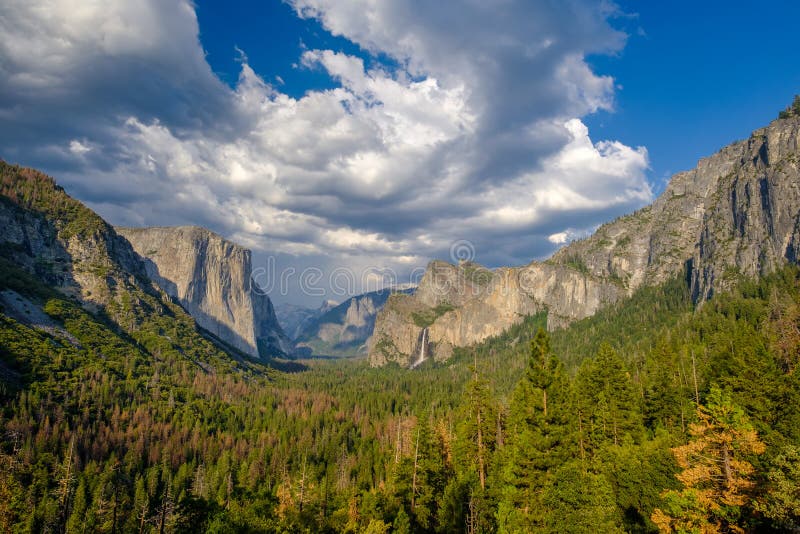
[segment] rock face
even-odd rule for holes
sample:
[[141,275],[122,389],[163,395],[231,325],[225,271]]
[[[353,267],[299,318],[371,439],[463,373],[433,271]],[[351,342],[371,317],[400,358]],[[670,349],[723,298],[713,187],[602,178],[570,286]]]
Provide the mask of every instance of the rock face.
[[10,165],[0,160],[0,256],[28,272],[59,291],[77,299],[90,311],[102,309],[114,320],[123,320],[119,302],[123,295],[127,298],[132,294],[155,295],[141,258],[133,251],[131,245],[98,216],[79,202],[71,198],[49,177],[32,169]]
[[367,354],[369,339],[373,331],[376,317],[379,312],[393,293],[403,294],[412,291],[408,289],[399,290],[385,289],[359,295],[348,299],[310,321],[299,334],[296,340],[299,349],[305,348],[318,355],[348,357],[363,355]]
[[284,331],[291,340],[297,339],[308,325],[315,320],[328,311],[339,305],[336,301],[326,300],[317,308],[312,308],[286,303],[280,304],[275,306],[275,310],[278,321]]
[[271,301],[251,280],[251,252],[204,228],[189,226],[185,227],[117,228],[117,232],[128,240],[138,254],[144,258],[147,275],[169,295],[178,301],[195,319],[200,326],[231,346],[253,357],[283,356],[292,353],[292,345],[278,323]]
[[198,365],[207,366],[221,354],[195,331],[195,321],[148,278],[144,261],[133,249],[131,244],[95,213],[68,195],[49,177],[35,170],[8,164],[0,160],[0,271],[10,278],[3,281],[24,291],[33,289],[36,298],[34,302],[11,290],[2,291],[0,302],[4,314],[32,327],[39,329],[77,346],[78,342],[43,307],[50,298],[59,293],[73,299],[85,309],[134,339],[143,347],[155,348],[159,357],[167,352],[188,358]]
[[466,346],[500,333],[527,315],[547,309],[549,329],[592,315],[601,307],[627,296],[643,285],[655,285],[685,272],[696,302],[708,298],[725,287],[739,274],[749,276],[766,274],[785,262],[797,262],[800,257],[800,116],[790,115],[754,132],[747,140],[737,142],[700,161],[695,169],[674,175],[664,192],[651,205],[600,227],[592,237],[569,244],[546,261],[490,271],[469,262],[456,266],[437,261],[431,262],[415,295],[393,295],[377,318],[370,353],[370,364],[377,366],[392,361],[408,367],[423,328],[428,327],[429,349],[436,360],[448,359],[454,346]]

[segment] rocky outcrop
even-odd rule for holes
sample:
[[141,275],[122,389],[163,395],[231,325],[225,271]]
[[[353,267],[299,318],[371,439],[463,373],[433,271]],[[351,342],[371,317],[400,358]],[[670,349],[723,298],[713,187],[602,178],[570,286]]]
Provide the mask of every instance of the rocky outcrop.
[[349,298],[342,303],[330,309],[308,323],[297,337],[297,345],[300,350],[304,348],[316,355],[350,357],[367,354],[369,340],[374,328],[376,316],[393,293],[408,293],[412,289],[384,289]]
[[[152,350],[155,357],[163,358],[169,355],[186,358],[206,369],[222,355],[194,330],[195,322],[185,311],[175,304],[148,278],[144,261],[133,249],[131,244],[95,213],[78,201],[70,197],[49,177],[40,172],[0,161],[0,273],[5,290],[0,293],[0,304],[4,315],[76,346],[80,345],[63,325],[65,318],[44,308],[53,299],[77,302],[100,321],[129,336],[144,350]],[[57,303],[53,310],[62,309]]]
[[[71,198],[49,177],[35,170],[0,162],[0,257],[23,269],[49,286],[80,301],[90,311],[101,310],[117,323],[127,320],[130,313],[130,299],[145,295],[155,297],[155,291],[147,277],[144,265],[127,240],[118,235],[111,226],[79,202]],[[124,307],[122,300],[128,301]]]
[[290,354],[293,346],[279,325],[270,299],[252,282],[251,257],[250,251],[206,229],[193,226],[178,227],[116,228],[117,232],[128,240],[138,254],[144,258],[147,275],[191,314],[200,326],[231,346],[251,356],[269,357]]
[[800,116],[787,115],[698,163],[695,169],[674,175],[663,193],[649,206],[600,227],[591,237],[567,245],[546,261],[490,271],[469,262],[456,266],[437,261],[430,264],[415,295],[392,297],[377,318],[370,355],[371,365],[382,365],[392,360],[407,367],[423,327],[428,329],[431,350],[436,360],[448,359],[453,347],[472,344],[500,333],[529,314],[547,309],[549,329],[595,314],[599,308],[629,295],[643,285],[656,285],[685,272],[695,300],[703,301],[741,275],[752,276],[764,274],[788,261],[797,262],[800,257]]

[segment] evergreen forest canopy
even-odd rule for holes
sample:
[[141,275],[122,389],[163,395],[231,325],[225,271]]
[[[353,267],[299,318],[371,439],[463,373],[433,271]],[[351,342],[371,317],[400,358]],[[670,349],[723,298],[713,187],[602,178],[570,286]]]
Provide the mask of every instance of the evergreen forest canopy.
[[[800,392],[796,370],[800,353],[800,269],[791,265],[757,281],[739,277],[730,290],[695,308],[683,277],[636,292],[633,296],[567,328],[546,334],[546,314],[530,317],[501,336],[462,350],[444,365],[427,362],[413,371],[390,366],[373,370],[360,361],[306,362],[309,369],[291,374],[226,353],[202,336],[177,306],[167,302],[158,314],[156,297],[135,292],[114,302],[113,317],[129,318],[130,327],[86,309],[12,261],[16,250],[0,249],[0,291],[22,308],[40,309],[52,326],[34,329],[15,319],[16,310],[0,308],[0,532],[791,532],[800,529]],[[65,235],[85,239],[109,231],[98,217],[40,183],[3,201],[37,209]]]

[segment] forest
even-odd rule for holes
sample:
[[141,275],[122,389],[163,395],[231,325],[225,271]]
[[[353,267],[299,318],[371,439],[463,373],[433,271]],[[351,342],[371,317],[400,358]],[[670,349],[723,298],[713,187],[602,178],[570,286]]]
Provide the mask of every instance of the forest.
[[[446,364],[427,362],[413,371],[396,367],[371,369],[362,361],[306,361],[306,370],[287,374],[258,363],[232,360],[179,321],[153,322],[130,336],[4,260],[0,264],[0,285],[37,304],[64,330],[58,334],[31,328],[0,314],[0,532],[793,532],[800,526],[800,390],[795,372],[800,354],[800,270],[791,266],[760,280],[735,279],[732,290],[694,307],[682,277],[648,289],[564,329],[545,332],[546,314],[530,317],[504,334],[458,353]],[[163,342],[165,331],[192,349]]]

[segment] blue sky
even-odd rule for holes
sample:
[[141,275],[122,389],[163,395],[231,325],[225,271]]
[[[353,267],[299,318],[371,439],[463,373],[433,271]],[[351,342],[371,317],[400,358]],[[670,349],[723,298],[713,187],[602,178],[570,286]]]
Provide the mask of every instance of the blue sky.
[[[766,124],[800,92],[800,65],[796,44],[800,2],[788,1],[767,1],[763,2],[725,1],[694,2],[680,0],[667,2],[622,2],[622,9],[639,14],[625,26],[631,35],[628,45],[618,55],[591,58],[590,63],[600,71],[610,73],[622,88],[617,94],[617,105],[614,113],[600,113],[587,119],[587,123],[598,136],[618,139],[628,144],[642,144],[648,147],[653,169],[652,179],[656,186],[674,172],[694,167],[697,160],[738,139],[746,138],[751,131]],[[642,28],[644,35],[637,35],[638,28]]]
[[326,295],[303,290],[298,279],[302,272],[333,299],[334,278],[346,272],[346,294],[374,288],[386,281],[406,282],[432,259],[456,260],[466,254],[491,268],[543,259],[569,240],[584,236],[604,222],[648,204],[663,189],[665,178],[772,120],[800,89],[796,41],[800,2],[635,2],[526,0],[429,2],[422,0],[275,0],[225,3],[207,0],[108,0],[102,3],[76,3],[72,0],[8,0],[0,4],[0,158],[43,170],[113,224],[136,226],[191,224],[204,226],[253,249],[255,264],[295,275],[285,288],[273,283],[274,300],[316,304]]
[[[693,167],[698,159],[768,123],[800,90],[800,62],[795,41],[800,13],[800,2],[786,1],[749,2],[676,0],[668,2],[638,1],[616,2],[624,12],[633,16],[613,18],[612,23],[630,36],[624,49],[615,54],[590,56],[589,63],[600,73],[611,75],[619,86],[614,111],[587,115],[585,122],[596,137],[617,139],[628,145],[643,145],[648,148],[652,170],[647,175],[657,193],[673,173]],[[278,0],[227,2],[197,0],[201,39],[211,66],[220,77],[233,86],[238,78],[239,59],[234,47],[244,50],[253,69],[267,80],[282,79],[281,90],[298,98],[308,90],[331,88],[336,84],[325,72],[296,68],[297,58],[305,48],[330,48],[376,60],[347,39],[332,36],[315,20],[300,20],[289,5]]]

